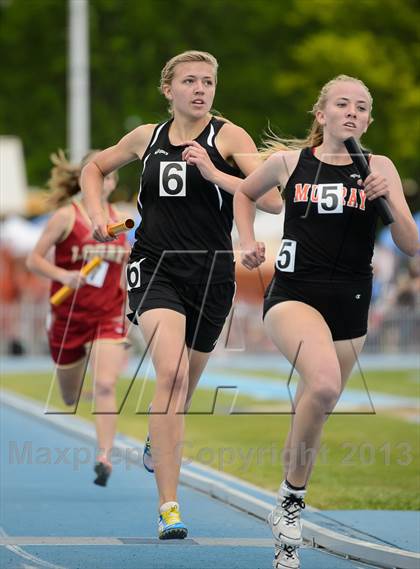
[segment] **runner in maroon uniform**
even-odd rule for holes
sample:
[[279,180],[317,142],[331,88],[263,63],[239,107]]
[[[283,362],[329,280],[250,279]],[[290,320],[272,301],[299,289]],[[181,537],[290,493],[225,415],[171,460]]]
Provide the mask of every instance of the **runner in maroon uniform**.
[[[48,331],[48,337],[51,355],[56,365],[58,379],[63,399],[67,405],[74,405],[79,395],[89,353],[94,382],[95,416],[99,450],[95,470],[97,477],[94,483],[105,486],[112,467],[109,459],[116,428],[115,384],[126,358],[124,347],[124,302],[125,294],[121,286],[121,274],[127,251],[126,237],[122,233],[113,241],[100,245],[92,236],[92,227],[81,200],[73,199],[70,204],[60,207],[79,191],[79,178],[81,169],[95,153],[91,153],[77,166],[70,164],[63,154],[53,155],[54,166],[49,185],[54,192],[50,201],[59,208],[52,216],[27,261],[28,267],[35,272],[52,280],[51,291],[52,295],[64,285],[74,288],[75,292],[58,306],[52,306]],[[80,276],[80,269],[95,256],[102,257],[102,262],[98,269],[87,277]],[[109,174],[104,181],[104,201],[116,187],[117,179],[115,174]],[[117,221],[118,215],[112,206],[104,203],[109,222]],[[54,261],[48,261],[48,252],[54,247]]]

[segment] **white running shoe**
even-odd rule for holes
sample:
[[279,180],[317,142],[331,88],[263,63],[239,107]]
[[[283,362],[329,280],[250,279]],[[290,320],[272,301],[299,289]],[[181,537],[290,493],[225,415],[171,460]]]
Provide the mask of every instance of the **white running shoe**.
[[300,517],[301,510],[305,508],[304,498],[307,490],[295,491],[291,490],[283,480],[277,498],[277,504],[273,510],[268,516],[268,522],[271,528],[274,537],[276,541],[286,545],[297,546],[302,545],[302,525]]
[[279,545],[275,544],[275,553],[273,563],[273,569],[299,569],[300,565],[299,556],[297,547],[286,545]]

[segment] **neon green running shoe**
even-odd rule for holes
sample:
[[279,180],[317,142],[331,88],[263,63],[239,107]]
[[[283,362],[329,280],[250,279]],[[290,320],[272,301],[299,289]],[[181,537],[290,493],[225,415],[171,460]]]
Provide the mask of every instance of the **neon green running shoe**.
[[159,539],[165,540],[168,539],[183,539],[187,537],[188,531],[186,525],[181,521],[179,509],[179,505],[174,501],[171,506],[160,514],[158,522],[159,534]]

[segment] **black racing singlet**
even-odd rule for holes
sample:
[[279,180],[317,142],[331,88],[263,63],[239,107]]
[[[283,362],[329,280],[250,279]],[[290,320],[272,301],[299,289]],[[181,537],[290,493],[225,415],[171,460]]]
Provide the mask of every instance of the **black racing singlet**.
[[318,160],[314,155],[312,148],[305,148],[301,152],[297,166],[288,181],[284,192],[285,208],[284,235],[275,265],[277,277],[285,279],[325,282],[326,281],[347,281],[369,279],[372,275],[371,263],[374,245],[377,214],[372,203],[367,200],[364,190],[357,185],[357,181],[360,177],[354,164],[339,166],[327,164]]
[[[197,167],[186,164],[180,157],[185,146],[175,146],[170,143],[168,133],[172,120],[157,126],[143,157],[143,167],[138,198],[138,209],[142,220],[136,231],[136,240],[131,253],[130,262],[141,261],[142,270],[153,271],[158,265],[158,270],[178,280],[191,283],[203,283],[211,272],[211,283],[224,282],[234,279],[234,268],[231,235],[233,219],[233,195],[204,179]],[[204,147],[216,168],[233,176],[242,177],[241,171],[227,163],[217,150],[214,140],[224,122],[213,117],[205,128],[195,140]]]

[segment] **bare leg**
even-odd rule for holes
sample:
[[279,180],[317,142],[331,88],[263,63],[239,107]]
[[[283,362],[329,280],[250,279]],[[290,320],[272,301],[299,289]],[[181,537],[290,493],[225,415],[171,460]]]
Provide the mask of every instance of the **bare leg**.
[[300,487],[305,486],[319,447],[322,430],[326,416],[333,410],[341,391],[341,371],[333,341],[328,327],[319,312],[309,306],[299,302],[289,301],[277,305],[270,309],[265,318],[265,327],[270,337],[278,348],[290,362],[294,361],[299,349],[299,353],[296,363],[296,368],[305,385],[297,404],[290,439],[290,461],[286,479],[295,486]]
[[290,446],[291,436],[293,429],[293,424],[295,412],[300,399],[303,394],[304,390],[304,384],[303,380],[299,379],[294,399],[293,398],[290,429],[286,438],[283,449],[282,453],[284,474],[283,478],[286,479],[289,467],[291,460],[291,448]]
[[93,376],[95,411],[95,423],[97,435],[98,447],[98,459],[110,465],[109,454],[112,448],[116,430],[117,419],[116,396],[116,383],[119,375],[127,359],[127,353],[122,343],[109,340],[98,340],[94,342],[91,354],[91,364]]
[[[341,394],[344,390],[353,368],[356,361],[363,348],[366,336],[353,339],[333,342],[334,344],[340,366],[341,382]],[[291,423],[291,428],[288,434],[284,447],[284,457],[283,461],[284,467],[284,479],[286,479],[290,461],[290,441],[293,428],[293,422],[294,414],[292,414]],[[293,409],[296,409],[299,401],[303,394],[305,386],[304,381],[300,378],[293,404]],[[313,462],[311,470],[308,474],[308,481],[314,464]],[[325,417],[325,422],[329,417],[328,413]]]
[[156,388],[152,403],[152,411],[149,417],[149,429],[152,446],[155,475],[159,493],[160,505],[170,501],[177,501],[177,490],[182,454],[181,450],[184,432],[184,410],[188,387],[188,356],[185,344],[185,316],[175,311],[167,309],[154,309],[147,311],[140,316],[139,321],[146,343],[150,345],[151,355],[156,374]]
[[65,404],[69,406],[73,406],[77,403],[80,393],[84,377],[86,365],[86,357],[85,357],[71,365],[62,366],[56,368],[56,376],[58,380],[62,397]]
[[189,376],[188,389],[186,402],[185,409],[185,413],[190,408],[193,394],[197,386],[201,376],[204,370],[211,355],[211,352],[207,353],[198,351],[193,349],[188,349],[189,365]]
[[350,376],[354,366],[363,348],[366,339],[366,335],[364,336],[348,340],[336,341],[334,344],[339,362],[340,366],[342,380],[341,391],[342,393],[344,391],[346,384]]

